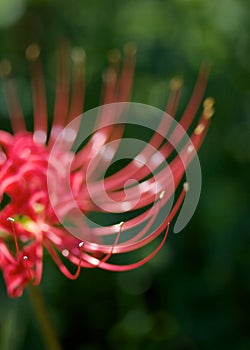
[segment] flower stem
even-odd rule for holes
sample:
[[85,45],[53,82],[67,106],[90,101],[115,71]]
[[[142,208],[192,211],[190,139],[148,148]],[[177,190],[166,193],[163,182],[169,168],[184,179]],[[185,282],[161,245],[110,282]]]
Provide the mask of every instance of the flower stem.
[[48,311],[45,301],[39,289],[30,284],[29,284],[27,289],[37,318],[38,322],[40,326],[43,337],[46,347],[46,349],[51,350],[62,350],[61,346],[57,338],[56,333],[52,324]]

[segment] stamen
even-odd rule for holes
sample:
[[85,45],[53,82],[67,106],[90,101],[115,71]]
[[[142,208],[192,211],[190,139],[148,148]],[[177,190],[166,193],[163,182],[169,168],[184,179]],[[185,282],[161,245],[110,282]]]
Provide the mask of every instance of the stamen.
[[[63,263],[51,244],[47,242],[43,242],[51,256],[59,268],[62,273],[68,278],[72,280],[74,280],[78,278],[81,270],[81,265],[83,256],[83,252],[84,242],[80,242],[78,246],[80,251],[80,257],[78,261],[78,266],[76,271],[75,274],[72,274]],[[62,253],[65,257],[65,252],[67,256],[69,255],[69,252],[66,253],[66,250],[63,250]]]
[[30,267],[28,265],[28,260],[29,260],[28,256],[24,255],[26,256],[23,256],[23,259],[27,273],[28,280],[34,285],[35,285],[35,282],[33,280],[32,271]]
[[80,242],[78,246],[80,251],[80,257],[76,273],[74,275],[73,274],[71,279],[77,279],[79,276],[81,269],[81,265],[83,254],[83,252],[84,242]]
[[125,244],[129,244],[133,242],[139,242],[140,239],[145,236],[147,232],[149,232],[150,229],[155,221],[160,210],[161,209],[162,201],[167,191],[163,190],[160,192],[159,199],[156,204],[156,205],[153,206],[153,212],[151,217],[143,229],[137,234],[133,237],[127,240]]
[[124,221],[121,221],[120,223],[116,225],[118,229],[118,232],[115,240],[114,243],[113,243],[110,251],[105,257],[98,261],[98,264],[95,266],[98,267],[103,263],[107,261],[111,256],[113,253],[114,249],[118,242],[121,234],[122,228],[124,224]]
[[[168,221],[167,225],[163,238],[158,247],[150,254],[146,256],[146,257],[139,261],[138,262],[127,265],[115,265],[109,264],[107,263],[102,266],[103,269],[107,269],[113,271],[120,271],[118,272],[124,271],[128,271],[139,267],[143,265],[152,259],[163,246],[167,238],[169,230],[170,224]],[[92,257],[91,257],[87,255],[86,259],[92,266]]]
[[67,258],[69,255],[69,251],[67,249],[63,249],[62,251],[62,255]]
[[27,59],[30,63],[31,79],[32,90],[34,110],[34,135],[33,137],[35,142],[42,144],[46,142],[47,136],[47,103],[45,89],[45,85],[41,63],[39,59],[40,53],[40,47],[35,43],[28,45],[25,53]]
[[110,68],[108,71],[104,71],[102,77],[103,82],[108,85],[109,84],[115,83],[116,81],[117,75],[114,69]]
[[120,54],[118,50],[114,49],[108,53],[109,65],[108,69],[104,71],[102,78],[103,80],[103,86],[102,97],[101,99],[103,104],[108,104],[114,102],[116,102],[116,92],[117,84],[118,70],[120,59]]
[[136,54],[137,48],[135,44],[131,42],[127,43],[124,46],[124,54],[127,56],[135,56]]
[[214,106],[215,102],[215,100],[211,97],[209,97],[205,99],[203,105],[204,109],[208,108],[212,108]]
[[56,89],[56,93],[54,109],[54,115],[52,132],[51,136],[56,139],[60,131],[64,127],[68,113],[69,101],[70,79],[69,54],[69,49],[67,43],[62,43],[59,47],[57,51],[57,60]]
[[182,80],[180,79],[182,78],[176,77],[170,80],[170,93],[167,104],[166,108],[166,112],[173,116],[177,113],[176,112],[178,106],[180,95],[182,84]]
[[194,146],[193,145],[189,145],[187,149],[187,153],[190,154],[194,151]]
[[200,71],[199,75],[194,88],[192,95],[186,108],[179,122],[184,129],[187,130],[191,124],[197,112],[204,94],[209,72],[209,67],[206,65],[202,65]]
[[208,109],[204,109],[204,113],[203,111],[204,116],[206,119],[210,119],[214,114],[215,111],[214,108],[210,108]]
[[17,237],[15,227],[15,219],[12,217],[8,217],[7,220],[8,221],[11,223],[12,232],[14,237],[15,246],[16,250],[16,257],[18,261],[19,253],[19,249]]
[[71,53],[71,57],[75,64],[76,63],[82,63],[84,62],[86,58],[86,54],[84,49],[80,47],[77,47],[73,48]]
[[135,63],[136,47],[133,43],[127,43],[124,47],[124,51],[125,57],[118,88],[118,92],[117,99],[118,102],[126,102],[129,98],[131,90],[133,79],[134,67]]
[[170,84],[170,89],[173,91],[179,90],[182,86],[183,83],[181,78],[177,77],[175,77],[171,79]]

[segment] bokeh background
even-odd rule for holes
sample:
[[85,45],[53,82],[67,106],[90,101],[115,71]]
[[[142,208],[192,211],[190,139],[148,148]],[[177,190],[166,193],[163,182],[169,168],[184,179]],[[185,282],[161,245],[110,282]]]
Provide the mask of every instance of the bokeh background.
[[[180,110],[188,100],[201,63],[207,60],[213,67],[205,96],[214,96],[216,103],[216,112],[206,140],[199,154],[203,173],[203,185],[201,197],[196,213],[186,228],[175,236],[171,231],[167,243],[153,260],[138,270],[120,274],[97,270],[83,270],[78,280],[73,283],[64,278],[50,259],[46,259],[41,289],[47,300],[51,314],[64,349],[81,350],[135,350],[140,349],[151,350],[208,350],[212,349],[243,350],[250,349],[249,295],[250,291],[250,214],[249,210],[250,140],[250,10],[249,0],[139,0],[135,1],[107,0],[0,0],[0,59],[7,58],[11,60],[26,117],[32,119],[32,109],[28,69],[24,54],[27,45],[35,41],[41,45],[49,102],[53,101],[55,70],[55,53],[58,42],[66,39],[74,46],[83,46],[87,55],[87,84],[86,109],[97,106],[99,102],[102,72],[107,63],[106,54],[112,48],[122,49],[124,44],[131,41],[137,44],[138,50],[135,79],[132,100],[164,108],[171,78],[175,76],[182,76],[185,82]],[[2,277],[0,281],[0,350],[45,349],[27,293],[17,300],[8,299]],[[0,114],[1,128],[8,127],[6,107],[1,91],[0,96]]]

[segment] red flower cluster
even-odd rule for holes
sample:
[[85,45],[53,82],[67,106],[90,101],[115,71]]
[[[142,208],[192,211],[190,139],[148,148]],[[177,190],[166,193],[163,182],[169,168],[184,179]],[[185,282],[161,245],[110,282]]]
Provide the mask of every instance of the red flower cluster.
[[[69,233],[67,229],[60,224],[50,200],[47,182],[48,166],[52,148],[58,136],[65,126],[82,113],[84,97],[84,71],[85,55],[83,50],[77,49],[72,51],[73,69],[72,87],[70,90],[70,68],[66,45],[59,50],[56,92],[53,124],[49,133],[48,128],[47,106],[42,69],[39,57],[40,51],[38,45],[32,44],[27,48],[26,55],[30,63],[34,111],[34,129],[33,133],[27,131],[24,120],[9,62],[4,60],[1,64],[1,72],[4,79],[5,96],[14,135],[0,130],[0,268],[4,277],[9,295],[13,297],[20,296],[26,284],[30,282],[36,285],[41,281],[43,261],[43,248],[47,250],[62,272],[71,280],[78,277],[81,267],[89,268],[96,267],[116,271],[123,271],[132,269],[142,265],[153,257],[165,242],[170,222],[182,204],[188,187],[186,183],[167,218],[148,235],[147,231],[152,227],[157,212],[169,199],[164,190],[157,194],[157,204],[148,217],[148,209],[129,220],[116,225],[95,229],[95,235],[100,236],[109,234],[116,236],[112,245],[96,244],[92,242],[82,241]],[[135,48],[129,44],[125,49],[125,57],[122,69],[119,74],[120,57],[117,51],[110,53],[110,64],[104,78],[103,104],[128,101],[132,84],[135,59]],[[70,174],[72,189],[77,201],[81,203],[81,196],[85,189],[84,171],[91,159],[91,140],[82,150],[74,155],[74,166]],[[132,163],[107,178],[106,187],[111,196],[119,198],[119,191],[121,186],[131,173],[137,173],[136,178],[140,187],[147,175],[144,168]],[[141,261],[122,266],[110,263],[109,258],[114,254],[130,252],[144,246],[164,232],[164,236],[158,247]],[[188,130],[196,114],[202,99],[207,78],[207,69],[202,69],[189,103],[180,121],[183,128]],[[191,136],[194,147],[197,151],[205,135],[213,112],[213,100],[209,98],[205,100],[202,114]],[[177,80],[171,82],[171,92],[166,111],[174,116],[180,93],[181,85]],[[60,185],[60,171],[55,164],[60,162],[60,168],[67,167],[68,158],[73,155],[66,152],[59,155],[50,174]],[[186,172],[177,156],[172,162],[172,171],[176,188]],[[158,147],[162,156],[166,159],[172,151],[157,141],[157,135],[153,135],[150,144]],[[146,186],[137,208],[143,208],[151,204],[156,200],[155,196],[148,197]],[[118,242],[123,232],[133,228],[138,228],[138,234],[122,243]],[[116,137],[110,128],[106,128],[102,136],[102,145]],[[62,261],[66,258],[78,267],[75,274],[71,273]],[[82,209],[86,212],[99,209],[89,200]],[[166,182],[166,175],[161,171],[155,181]],[[62,203],[67,203],[67,194],[61,192]],[[127,201],[133,200],[132,192]],[[66,209],[62,206],[62,212]]]

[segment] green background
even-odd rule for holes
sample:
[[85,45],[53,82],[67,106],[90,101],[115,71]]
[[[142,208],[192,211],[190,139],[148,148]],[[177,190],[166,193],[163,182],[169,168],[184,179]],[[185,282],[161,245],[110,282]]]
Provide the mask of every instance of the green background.
[[[121,49],[126,42],[134,41],[138,48],[136,71],[132,100],[164,108],[171,78],[180,74],[184,80],[184,91],[179,113],[187,101],[202,62],[207,61],[213,66],[205,96],[212,95],[216,101],[216,113],[207,137],[199,154],[202,168],[203,182],[201,198],[196,212],[191,221],[181,233],[174,235],[171,231],[167,243],[156,257],[144,267],[134,271],[120,274],[97,270],[82,270],[79,280],[72,282],[63,277],[50,259],[46,259],[41,289],[46,299],[64,349],[85,350],[114,349],[129,350],[143,349],[148,350],[208,350],[212,349],[243,350],[250,349],[249,329],[250,257],[249,169],[250,165],[250,10],[249,0],[164,0],[113,1],[109,0],[73,1],[61,0],[0,0],[0,59],[7,58],[11,60],[26,118],[32,118],[32,109],[27,62],[24,55],[27,45],[34,41],[40,44],[50,107],[52,112],[53,93],[55,72],[54,59],[56,47],[60,40],[67,39],[72,46],[83,46],[87,55],[87,81],[86,110],[99,104],[102,72],[107,63],[106,55],[108,50],[114,47]],[[7,298],[4,282],[0,279],[0,349],[44,349],[42,338],[26,293],[21,299],[14,300]],[[0,101],[1,128],[8,128],[7,112],[1,92]]]

